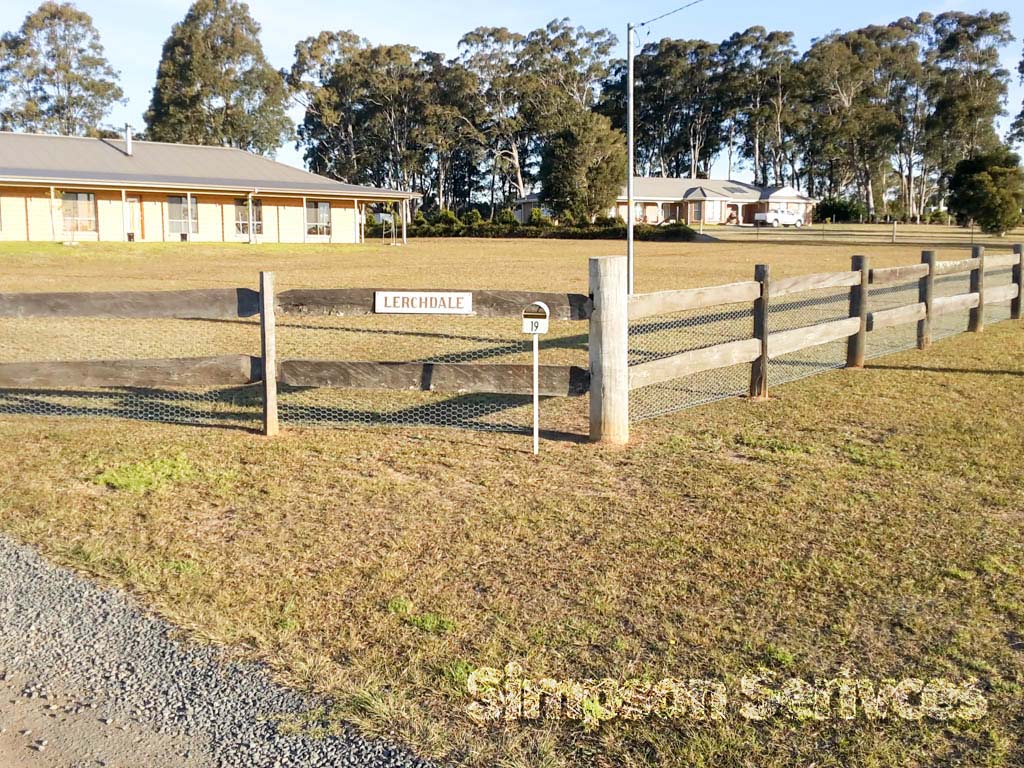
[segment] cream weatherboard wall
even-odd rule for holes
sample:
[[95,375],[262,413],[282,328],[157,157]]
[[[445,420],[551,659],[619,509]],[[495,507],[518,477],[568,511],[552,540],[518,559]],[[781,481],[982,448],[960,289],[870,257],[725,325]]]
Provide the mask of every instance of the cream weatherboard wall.
[[[125,213],[120,190],[91,190],[95,196],[96,232],[65,232],[61,194],[65,190],[55,189],[52,201],[49,188],[0,187],[0,241],[120,241],[124,239]],[[359,203],[351,199],[330,199],[331,236],[311,236],[306,234],[306,216],[302,198],[256,195],[262,204],[262,233],[255,236],[258,242],[300,243],[305,242],[355,243],[359,241]],[[248,242],[248,234],[235,232],[235,199],[244,199],[245,194],[233,195],[199,193],[194,195],[198,211],[198,232],[192,235],[192,240],[204,242]],[[168,196],[186,196],[174,190],[166,193],[127,191],[126,198],[136,200],[133,217],[129,212],[129,221],[136,219],[134,237],[138,242],[179,242],[180,235],[170,233]]]

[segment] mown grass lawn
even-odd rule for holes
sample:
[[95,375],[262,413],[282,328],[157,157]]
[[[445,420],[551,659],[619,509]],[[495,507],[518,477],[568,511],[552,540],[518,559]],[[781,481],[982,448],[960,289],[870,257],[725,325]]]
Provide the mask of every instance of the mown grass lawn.
[[[862,371],[841,370],[775,389],[769,402],[726,401],[635,425],[632,445],[616,450],[568,440],[546,441],[536,459],[522,436],[420,428],[290,429],[272,441],[244,431],[103,420],[0,416],[6,473],[0,479],[0,529],[37,546],[53,559],[128,589],[196,638],[222,643],[269,663],[283,679],[335,697],[328,721],[348,720],[459,764],[521,766],[854,766],[1019,765],[1024,763],[1024,418],[1024,333],[1020,323],[1007,322],[937,343],[931,350],[881,358]],[[3,246],[0,257],[4,290],[192,287],[245,284],[262,267],[293,284],[523,288],[576,291],[585,289],[586,257],[620,251],[616,243],[422,241],[407,248],[157,248]],[[732,709],[722,721],[611,721],[590,732],[573,722],[475,725],[466,716],[468,671],[515,661],[533,678],[717,678],[729,684],[760,669],[813,681],[852,671],[869,678],[976,678],[989,703],[979,722],[743,720]],[[917,261],[907,247],[714,244],[640,244],[639,290],[742,280],[762,260],[784,275],[842,268],[856,249],[882,265]]]

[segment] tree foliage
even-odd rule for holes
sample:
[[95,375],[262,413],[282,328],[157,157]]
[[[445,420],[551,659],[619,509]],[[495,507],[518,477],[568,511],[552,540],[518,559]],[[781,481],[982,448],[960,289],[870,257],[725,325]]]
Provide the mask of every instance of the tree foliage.
[[152,140],[230,146],[270,155],[292,135],[292,124],[286,114],[286,93],[283,78],[266,60],[259,38],[260,27],[250,15],[246,4],[237,0],[196,0],[182,21],[175,24],[163,48],[150,106],[145,116],[148,137]]
[[950,182],[949,209],[961,220],[976,222],[985,233],[1002,234],[1023,223],[1021,211],[1024,206],[1024,172],[1021,168],[1019,156],[1003,148],[960,161],[957,165]]
[[0,37],[0,127],[5,129],[74,135],[95,135],[114,104],[124,98],[118,83],[118,74],[106,59],[99,35],[90,16],[69,3],[45,2],[26,17],[18,32],[9,32]]
[[[1021,110],[1016,117],[1011,127],[1011,131],[1010,138],[1018,143],[1024,144],[1024,99],[1022,99]],[[1018,67],[1019,83],[1024,86],[1024,53],[1022,53],[1022,57]]]
[[[758,185],[793,185],[816,197],[838,198],[855,195],[870,217],[897,214],[915,219],[942,199],[957,161],[999,146],[994,119],[1001,114],[1009,73],[999,65],[999,50],[1011,40],[1008,14],[983,12],[974,14],[957,12],[901,18],[889,24],[833,32],[814,41],[802,55],[794,48],[791,32],[751,27],[717,44],[699,40],[665,40],[645,46],[636,59],[637,162],[640,174],[707,176],[714,161],[725,152],[730,177],[737,166],[746,163]],[[614,62],[598,109],[612,118],[615,127],[625,126],[625,62]],[[1024,116],[1018,129],[1024,135]]]
[[287,81],[306,111],[297,135],[308,165],[314,170],[345,181],[422,190],[429,208],[466,210],[480,196],[488,201],[492,217],[504,203],[526,195],[540,175],[542,152],[555,135],[566,141],[573,134],[591,141],[615,136],[598,130],[589,112],[598,99],[614,37],[605,31],[592,32],[559,19],[525,35],[502,28],[478,28],[463,36],[455,59],[401,45],[373,45],[349,31],[325,32],[298,43]]
[[540,199],[551,209],[558,212],[564,219],[567,212],[574,221],[588,221],[610,209],[621,191],[627,163],[624,138],[620,132],[612,128],[608,118],[590,111],[580,110],[576,121],[553,134],[546,143],[542,154]]

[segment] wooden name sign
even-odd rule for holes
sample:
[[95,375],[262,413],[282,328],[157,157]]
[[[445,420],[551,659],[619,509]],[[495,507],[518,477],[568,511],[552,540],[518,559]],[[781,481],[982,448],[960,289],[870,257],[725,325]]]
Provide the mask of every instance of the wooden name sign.
[[374,295],[374,313],[393,314],[445,314],[468,315],[473,313],[473,292],[426,292],[404,291],[376,291]]

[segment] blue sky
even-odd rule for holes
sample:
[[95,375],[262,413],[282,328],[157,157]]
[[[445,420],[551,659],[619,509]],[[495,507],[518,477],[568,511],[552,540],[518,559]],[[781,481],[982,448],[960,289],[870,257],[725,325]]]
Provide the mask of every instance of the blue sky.
[[[514,3],[475,3],[464,0],[439,0],[375,3],[329,0],[286,2],[279,0],[249,0],[251,12],[262,25],[262,40],[267,56],[275,67],[289,67],[295,42],[325,29],[350,29],[376,43],[405,43],[454,55],[461,34],[479,26],[504,26],[524,32],[542,25],[553,18],[566,16],[589,29],[610,28],[620,39],[620,56],[624,51],[625,23],[644,21],[682,4],[682,0],[633,4],[600,0],[549,2],[524,0]],[[926,10],[937,13],[947,10],[1007,10],[1017,3],[979,3],[969,2],[932,4],[894,0],[864,0],[854,3],[770,3],[736,0],[728,4],[709,0],[661,21],[644,30],[642,41],[664,37],[697,37],[716,42],[741,29],[755,25],[794,31],[801,51],[814,39],[830,31],[887,22]],[[113,111],[110,123],[142,126],[162,45],[172,25],[183,17],[190,4],[187,0],[80,0],[75,4],[93,16],[112,64],[119,70],[128,104]],[[1024,36],[1024,10],[1014,14],[1013,31],[1018,40],[1004,51],[1004,64],[1014,75],[1008,110],[1016,115],[1024,92],[1015,78]],[[15,30],[26,15],[38,6],[38,0],[5,0],[0,6],[0,30]],[[277,159],[301,167],[300,154],[290,146],[280,149]]]

